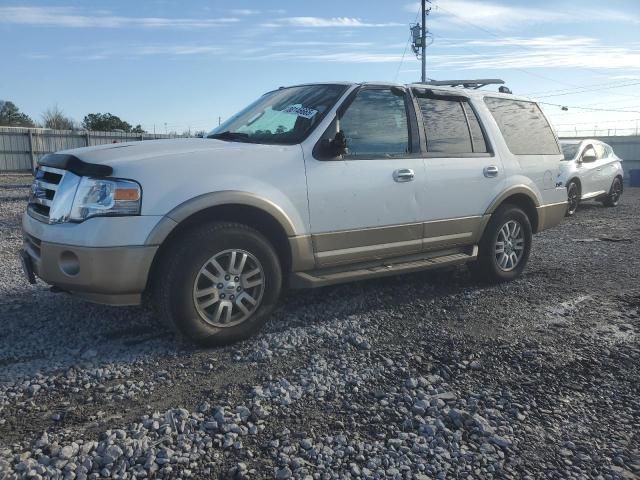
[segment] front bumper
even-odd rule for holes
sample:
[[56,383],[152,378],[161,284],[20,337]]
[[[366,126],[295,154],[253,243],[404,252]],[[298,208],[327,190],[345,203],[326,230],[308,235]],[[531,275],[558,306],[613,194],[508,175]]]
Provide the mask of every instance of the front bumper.
[[30,259],[34,274],[47,283],[78,296],[94,302],[115,305],[136,305],[141,303],[142,294],[145,290],[150,269],[158,246],[142,245],[108,246],[110,247],[75,245],[45,240],[36,233],[45,234],[48,226],[40,223],[27,216],[23,220],[23,249]]

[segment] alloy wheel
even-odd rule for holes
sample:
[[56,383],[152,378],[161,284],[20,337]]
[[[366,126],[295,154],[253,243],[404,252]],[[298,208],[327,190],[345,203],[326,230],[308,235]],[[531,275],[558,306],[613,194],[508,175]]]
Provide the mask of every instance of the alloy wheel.
[[619,179],[617,178],[613,181],[612,190],[610,194],[610,200],[612,204],[616,204],[619,200],[622,193],[622,185]]
[[252,253],[239,249],[230,249],[218,253],[206,261],[196,276],[193,288],[193,297],[194,305],[201,318],[212,326],[221,327],[230,327],[240,324],[252,316],[259,307],[263,296],[265,284],[265,276],[263,268],[258,259]]
[[514,270],[517,267],[524,255],[525,249],[525,236],[522,227],[518,221],[514,220],[509,220],[499,230],[494,249],[496,262],[499,268],[506,272]]
[[568,214],[573,215],[578,208],[579,198],[579,193],[577,185],[574,183],[572,183],[569,188],[568,193]]

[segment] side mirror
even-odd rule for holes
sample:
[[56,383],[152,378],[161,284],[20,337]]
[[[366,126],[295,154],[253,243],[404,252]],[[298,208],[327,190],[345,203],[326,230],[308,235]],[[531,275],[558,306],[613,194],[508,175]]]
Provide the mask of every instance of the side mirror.
[[588,148],[590,149],[585,150],[581,158],[581,162],[587,163],[591,163],[596,161],[597,159],[597,155],[594,149],[592,148]]
[[318,148],[317,152],[320,157],[327,159],[331,158],[335,158],[344,154],[347,153],[347,141],[345,136],[342,131],[338,131],[333,139],[324,139],[318,144]]

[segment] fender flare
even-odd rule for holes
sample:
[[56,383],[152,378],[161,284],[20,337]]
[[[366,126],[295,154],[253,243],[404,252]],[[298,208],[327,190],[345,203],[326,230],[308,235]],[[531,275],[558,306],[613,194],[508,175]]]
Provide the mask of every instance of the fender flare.
[[526,185],[520,184],[508,188],[495,198],[486,210],[485,215],[490,215],[508,198],[514,195],[524,195],[531,200],[536,208],[540,207],[541,202],[538,196],[534,190]]
[[296,235],[294,224],[286,213],[272,201],[248,192],[231,190],[203,194],[186,201],[174,208],[161,219],[148,236],[145,245],[160,245],[180,223],[195,214],[212,207],[227,205],[239,205],[257,208],[272,216],[281,226],[289,238]]

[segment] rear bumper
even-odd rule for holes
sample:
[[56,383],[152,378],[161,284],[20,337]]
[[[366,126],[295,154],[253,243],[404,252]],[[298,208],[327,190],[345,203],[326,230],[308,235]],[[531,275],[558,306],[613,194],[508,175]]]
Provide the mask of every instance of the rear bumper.
[[93,302],[114,305],[136,305],[141,303],[141,296],[146,287],[149,271],[158,246],[94,247],[84,247],[44,242],[26,232],[24,236],[24,251],[31,257],[34,273],[45,282]]
[[538,227],[536,233],[543,231],[559,224],[565,216],[567,211],[568,205],[566,201],[537,207],[538,219]]

